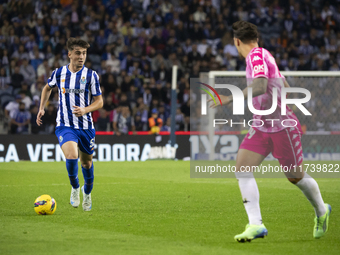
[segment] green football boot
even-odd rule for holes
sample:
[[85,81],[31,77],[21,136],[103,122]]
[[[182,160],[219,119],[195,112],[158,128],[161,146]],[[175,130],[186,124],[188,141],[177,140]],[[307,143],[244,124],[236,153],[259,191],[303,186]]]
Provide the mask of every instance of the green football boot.
[[244,232],[240,234],[235,236],[234,239],[239,242],[251,242],[251,240],[258,238],[263,238],[268,235],[268,232],[264,224],[260,225],[251,225],[247,224],[247,225]]
[[315,222],[313,234],[314,238],[318,239],[319,238],[323,236],[324,236],[328,229],[329,218],[331,211],[331,207],[329,204],[325,204],[326,208],[326,212],[323,216],[319,217],[315,217],[314,222]]

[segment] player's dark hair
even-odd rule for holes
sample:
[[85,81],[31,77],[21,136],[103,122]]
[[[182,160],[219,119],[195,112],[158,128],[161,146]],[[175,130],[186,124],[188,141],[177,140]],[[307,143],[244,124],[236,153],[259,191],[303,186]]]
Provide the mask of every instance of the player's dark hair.
[[67,47],[68,51],[72,51],[74,48],[78,46],[79,47],[84,48],[86,49],[90,47],[90,44],[87,42],[81,39],[78,39],[71,37],[67,40]]
[[233,23],[232,27],[234,35],[234,37],[240,40],[244,43],[257,42],[258,36],[257,26],[249,22],[245,21],[238,21],[234,23]]

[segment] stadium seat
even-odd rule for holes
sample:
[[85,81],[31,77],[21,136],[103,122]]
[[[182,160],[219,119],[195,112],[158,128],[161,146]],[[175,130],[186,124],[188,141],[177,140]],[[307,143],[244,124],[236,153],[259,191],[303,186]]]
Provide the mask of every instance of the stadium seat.
[[5,89],[1,89],[0,92],[0,96],[6,94],[12,94],[13,92],[13,87],[11,86],[9,86]]
[[7,94],[2,94],[0,97],[0,103],[3,110],[10,101],[14,101],[15,100],[14,96],[11,95],[11,94],[5,93]]

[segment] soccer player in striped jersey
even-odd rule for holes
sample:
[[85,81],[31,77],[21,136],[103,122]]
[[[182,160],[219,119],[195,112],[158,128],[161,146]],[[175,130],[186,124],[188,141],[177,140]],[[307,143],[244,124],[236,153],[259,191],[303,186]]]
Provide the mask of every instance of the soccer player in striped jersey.
[[[271,108],[274,88],[278,91],[277,109],[271,115],[264,115],[254,114],[253,119],[259,121],[250,128],[248,133],[242,142],[237,155],[236,164],[236,174],[242,197],[249,221],[244,232],[235,236],[235,241],[242,242],[250,241],[257,238],[266,236],[268,232],[262,221],[259,203],[259,193],[256,181],[252,172],[242,172],[241,169],[252,169],[251,167],[260,165],[269,153],[279,160],[280,165],[290,170],[285,173],[288,180],[299,188],[310,202],[314,208],[316,214],[313,234],[314,238],[320,238],[327,232],[329,217],[331,210],[330,205],[324,203],[317,183],[313,178],[303,171],[303,155],[301,143],[301,127],[299,122],[293,111],[286,105],[286,115],[281,115],[281,88],[290,86],[281,74],[273,57],[267,50],[258,46],[258,32],[256,26],[246,21],[239,21],[234,23],[232,27],[234,31],[234,43],[240,55],[245,58],[247,66],[246,71],[247,85],[252,88],[252,103],[255,109],[262,110],[266,110]],[[232,96],[220,96],[223,106],[232,102]],[[281,121],[292,121],[296,123],[287,128],[281,124]],[[274,125],[270,122],[265,121],[266,118],[276,121]],[[246,100],[248,95],[246,88],[243,92]],[[214,108],[215,104],[210,106]]]
[[103,101],[101,93],[98,74],[94,71],[84,66],[87,54],[87,50],[90,46],[86,41],[74,38],[69,38],[67,42],[68,56],[70,59],[70,63],[54,70],[42,92],[41,97],[41,102],[36,122],[39,126],[43,123],[41,119],[45,112],[44,108],[51,94],[52,89],[57,86],[59,95],[59,107],[56,120],[57,124],[55,133],[58,139],[61,148],[66,158],[66,166],[72,187],[70,199],[71,205],[76,208],[80,203],[80,189],[78,175],[78,151],[85,183],[81,189],[83,194],[83,202],[82,204],[84,211],[90,211],[92,207],[91,192],[93,187],[94,175],[94,169],[92,159],[95,142],[95,132],[91,112],[103,107]]

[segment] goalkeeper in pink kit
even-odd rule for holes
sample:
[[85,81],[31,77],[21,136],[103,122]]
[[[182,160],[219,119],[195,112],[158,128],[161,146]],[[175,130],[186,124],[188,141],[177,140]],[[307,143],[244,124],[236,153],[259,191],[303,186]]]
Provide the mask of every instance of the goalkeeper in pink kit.
[[[234,32],[234,43],[240,55],[246,59],[246,75],[248,87],[252,87],[253,105],[256,110],[266,110],[272,108],[273,88],[277,88],[278,99],[276,111],[269,115],[258,115],[254,114],[253,119],[258,120],[251,125],[258,127],[251,127],[248,133],[241,144],[237,155],[236,164],[236,177],[238,181],[243,201],[249,220],[244,232],[235,236],[235,240],[239,242],[249,242],[254,239],[266,237],[268,232],[262,220],[259,203],[259,192],[256,181],[252,172],[242,172],[246,167],[259,166],[270,152],[279,161],[280,165],[289,171],[285,173],[289,181],[301,189],[303,193],[313,206],[316,215],[313,234],[314,238],[320,238],[327,232],[329,217],[331,210],[331,206],[324,203],[317,182],[311,177],[303,171],[303,155],[301,143],[301,129],[299,121],[291,109],[286,105],[286,115],[281,115],[281,87],[290,87],[285,79],[280,73],[273,56],[266,49],[258,47],[258,32],[256,26],[246,21],[238,21],[232,25]],[[232,96],[220,96],[222,105],[226,105],[232,102]],[[247,88],[243,92],[246,100],[248,95]],[[210,105],[213,108],[221,104],[219,101],[217,105]],[[264,121],[272,118],[274,121]],[[281,125],[284,120],[285,126]]]

